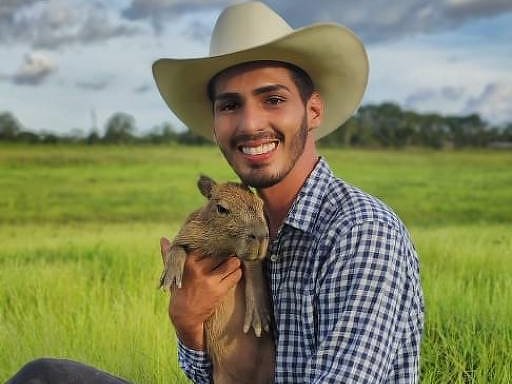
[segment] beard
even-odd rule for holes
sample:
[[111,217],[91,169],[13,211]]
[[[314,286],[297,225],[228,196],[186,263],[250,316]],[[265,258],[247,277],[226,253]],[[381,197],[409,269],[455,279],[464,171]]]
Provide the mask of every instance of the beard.
[[[238,168],[229,153],[222,148],[220,148],[225,158],[237,174],[242,182],[245,184],[258,189],[268,188],[282,181],[290,172],[294,167],[297,161],[302,154],[304,150],[308,134],[307,118],[304,116],[299,129],[290,139],[288,150],[287,148],[285,163],[283,166],[276,167],[270,171],[268,166],[252,166],[249,171],[244,171]],[[252,138],[255,139],[265,137],[270,138],[270,137],[279,139],[279,146],[285,144],[285,136],[280,132],[270,134],[266,133],[257,134],[252,137],[243,136],[248,139]],[[231,142],[231,150],[238,150],[236,143],[239,139],[235,137]]]

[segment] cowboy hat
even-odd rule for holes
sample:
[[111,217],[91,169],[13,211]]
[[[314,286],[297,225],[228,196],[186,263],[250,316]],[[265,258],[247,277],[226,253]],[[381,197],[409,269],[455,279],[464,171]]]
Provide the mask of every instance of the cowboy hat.
[[290,63],[301,68],[309,75],[324,101],[325,107],[323,122],[315,131],[315,138],[319,139],[336,129],[352,115],[361,102],[368,81],[368,59],[363,45],[356,35],[344,26],[330,23],[316,24],[294,30],[277,14],[261,2],[248,2],[227,7],[219,16],[211,38],[209,57],[185,59],[162,58],[153,63],[153,75],[160,93],[169,107],[191,131],[213,141],[213,117],[211,104],[207,94],[207,86],[211,78],[223,70],[241,63],[264,60]]

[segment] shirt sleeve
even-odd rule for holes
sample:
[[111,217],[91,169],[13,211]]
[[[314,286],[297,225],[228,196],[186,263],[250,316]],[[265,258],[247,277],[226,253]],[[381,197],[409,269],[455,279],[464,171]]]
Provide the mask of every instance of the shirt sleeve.
[[199,351],[188,348],[178,339],[178,361],[181,368],[185,374],[193,383],[200,384],[208,384],[213,383],[212,376],[212,365],[207,353],[204,351]]
[[[317,351],[308,359],[305,375],[305,383],[385,383],[392,371],[398,348],[404,334],[408,329],[407,324],[414,288],[410,286],[408,275],[408,259],[415,258],[415,253],[407,238],[399,231],[385,223],[369,221],[355,226],[347,233],[334,236],[331,244],[332,248],[320,271],[318,283]],[[412,367],[398,383],[413,383],[418,381],[417,367]]]

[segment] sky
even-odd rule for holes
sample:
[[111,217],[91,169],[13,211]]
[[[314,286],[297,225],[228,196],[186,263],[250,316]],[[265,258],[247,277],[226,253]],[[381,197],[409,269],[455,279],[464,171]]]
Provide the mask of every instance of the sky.
[[[10,111],[25,128],[35,132],[74,133],[88,134],[95,127],[102,134],[106,120],[118,111],[134,116],[139,133],[145,132],[168,121],[178,129],[184,128],[161,99],[152,78],[151,64],[160,57],[186,58],[207,56],[210,35],[218,15],[225,6],[241,1],[219,0],[0,0],[0,113]],[[318,22],[334,22],[343,24],[358,34],[365,44],[370,62],[369,86],[361,104],[393,102],[408,110],[454,115],[479,114],[492,125],[512,122],[512,0],[263,0],[295,28]]]

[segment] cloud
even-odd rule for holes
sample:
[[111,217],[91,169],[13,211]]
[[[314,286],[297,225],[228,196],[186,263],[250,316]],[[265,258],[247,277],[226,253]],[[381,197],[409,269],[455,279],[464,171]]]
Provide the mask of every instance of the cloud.
[[19,2],[10,1],[16,5],[1,5],[0,10],[0,43],[14,43],[19,42],[28,43],[35,48],[54,49],[66,45],[80,43],[92,43],[102,41],[121,36],[129,36],[139,32],[136,27],[123,22],[114,21],[116,16],[112,10],[96,2],[53,0],[46,1],[34,0],[23,0]]
[[132,0],[129,6],[122,11],[122,16],[129,20],[141,20],[145,19],[150,21],[155,32],[159,34],[163,31],[165,23],[184,15],[218,9],[219,11],[234,1],[222,0],[136,0]]
[[16,12],[20,10],[30,6],[36,3],[45,1],[47,0],[10,0],[12,1],[7,0],[0,3],[0,19],[1,25],[14,21],[14,16]]
[[14,83],[20,85],[28,85],[33,86],[41,84],[46,78],[56,70],[56,66],[51,58],[41,53],[33,52],[25,55],[24,62],[15,74],[10,77],[10,80]]
[[446,99],[457,100],[461,99],[464,95],[465,91],[463,87],[458,87],[446,86],[441,89],[441,95]]
[[493,16],[506,12],[512,12],[512,2],[508,0],[434,0],[427,2],[416,0],[396,0],[392,2],[385,0],[366,1],[352,0],[339,1],[321,0],[312,1],[306,0],[270,0],[265,2],[273,7],[288,21],[295,27],[303,26],[316,21],[327,21],[338,22],[346,25],[360,35],[366,42],[375,42],[424,33],[440,32],[456,28],[470,20]]
[[472,113],[479,113],[487,120],[497,123],[512,122],[512,106],[511,102],[512,98],[512,83],[495,82],[487,84],[480,94],[475,97],[469,98],[463,112],[467,114]]
[[[512,121],[512,105],[509,100],[512,100],[512,82],[491,82],[486,84],[479,94],[475,96],[471,96],[467,90],[461,87],[423,88],[409,95],[405,100],[404,107],[416,110],[435,110],[440,111],[439,106],[444,106],[448,105],[455,102],[455,109],[450,112],[444,111],[446,113],[464,115],[478,113],[484,120],[498,124]],[[437,108],[431,108],[431,106],[438,106]]]
[[416,107],[422,103],[429,101],[437,97],[439,93],[435,91],[437,90],[431,89],[419,89],[413,93],[408,96],[405,101],[405,106],[408,107],[412,108]]
[[11,39],[21,34],[25,35],[26,33],[24,30],[25,25],[19,21],[19,15],[37,3],[41,3],[41,0],[20,0],[16,1],[4,1],[0,2],[0,42],[7,42]]
[[465,19],[472,18],[476,15],[479,17],[493,16],[502,12],[510,12],[512,9],[512,3],[508,0],[489,0],[485,1],[477,0],[446,0],[442,2],[446,4],[446,14],[452,18],[464,20]]
[[[379,42],[424,33],[440,32],[456,28],[471,20],[494,16],[507,12],[512,12],[512,2],[508,0],[434,0],[427,2],[420,0],[396,0],[392,2],[385,0],[366,1],[352,0],[339,1],[325,0],[266,0],[265,2],[279,13],[295,28],[317,22],[338,22],[346,25],[360,35],[367,42]],[[122,16],[130,20],[149,20],[156,32],[161,33],[166,22],[170,22],[177,17],[205,11],[220,10],[235,1],[218,0],[132,0],[129,6],[122,11]]]
[[[99,42],[122,36],[130,36],[141,32],[140,25],[134,21],[147,21],[156,33],[160,34],[166,26],[179,18],[189,16],[189,27],[185,29],[184,34],[200,41],[207,40],[214,23],[201,23],[199,14],[206,12],[219,12],[226,6],[238,0],[131,0],[125,8],[117,9],[108,1],[66,0],[9,0],[0,5],[0,43],[30,42],[33,48],[53,49],[70,44]],[[440,32],[456,28],[468,21],[493,16],[512,11],[512,2],[508,0],[434,0],[427,2],[420,0],[377,0],[370,2],[355,0],[336,1],[328,0],[266,0],[265,2],[279,13],[295,28],[317,22],[338,22],[346,25],[357,33],[368,43],[384,41],[424,33]]]
[[81,89],[96,91],[100,91],[106,89],[110,82],[110,80],[106,79],[102,79],[104,80],[84,81],[79,81],[75,83],[75,86]]
[[411,108],[417,108],[432,101],[440,103],[452,102],[460,100],[464,97],[465,91],[462,87],[445,86],[438,89],[432,88],[421,88],[417,90],[413,93],[407,96],[404,103],[406,107]]
[[183,33],[185,36],[197,41],[208,43],[214,27],[203,22],[197,21],[192,21]]
[[151,85],[147,83],[145,83],[133,89],[134,92],[137,93],[145,93],[153,89],[153,85]]

